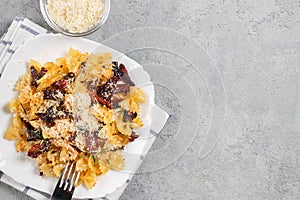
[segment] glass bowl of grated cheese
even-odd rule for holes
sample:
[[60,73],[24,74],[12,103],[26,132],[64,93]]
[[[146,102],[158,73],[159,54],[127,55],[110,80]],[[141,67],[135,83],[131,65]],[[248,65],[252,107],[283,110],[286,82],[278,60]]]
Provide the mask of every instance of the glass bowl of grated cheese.
[[97,30],[100,26],[104,24],[108,16],[110,9],[110,0],[40,0],[40,6],[41,12],[45,20],[51,28],[66,35],[73,36],[81,36],[89,34]]

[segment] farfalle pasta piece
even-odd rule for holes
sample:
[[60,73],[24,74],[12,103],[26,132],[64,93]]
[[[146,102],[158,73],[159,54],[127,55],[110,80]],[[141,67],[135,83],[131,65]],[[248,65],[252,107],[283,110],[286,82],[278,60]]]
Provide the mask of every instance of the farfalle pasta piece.
[[60,152],[60,149],[53,149],[50,151],[48,151],[46,156],[47,160],[52,161],[50,162],[57,163],[58,161],[58,159],[60,155],[59,156]]
[[102,172],[100,168],[99,167],[99,162],[97,161],[96,160],[95,156],[89,156],[88,159],[88,166],[90,170],[91,171],[96,172],[94,173],[98,176],[102,174]]
[[36,114],[38,110],[41,106],[43,102],[43,93],[41,92],[37,92],[33,94],[32,93],[31,99],[29,103],[30,109],[28,109],[28,116],[29,120],[35,119],[36,118]]
[[114,115],[113,111],[105,106],[98,104],[94,105],[93,105],[90,110],[91,110],[91,113],[98,119],[106,124],[110,124],[113,120],[113,115]]
[[120,119],[117,119],[117,123],[116,123],[118,131],[122,133],[123,135],[127,135],[127,136],[131,135],[132,131],[130,124],[132,124],[128,122],[124,122],[122,119],[118,118]]
[[124,147],[122,146],[126,146],[129,142],[129,138],[131,134],[129,135],[124,135],[120,133],[119,133],[117,134],[116,134],[110,137],[109,139],[109,143],[113,145],[113,147],[118,149]]
[[53,170],[53,164],[41,163],[43,164],[39,165],[39,169],[41,173],[42,172],[43,175],[50,177],[55,177],[55,174]]
[[63,76],[62,68],[60,66],[53,63],[51,65],[49,62],[49,66],[45,67],[47,70],[47,71],[42,78],[38,79],[37,82],[38,85],[37,90],[40,91],[45,89],[50,86],[55,82],[62,78]]
[[140,104],[146,102],[146,97],[141,89],[136,87],[130,87],[129,97],[128,101],[129,105],[129,110],[133,112],[140,112]]
[[23,131],[23,125],[19,116],[18,115],[14,115],[11,126],[7,129],[4,135],[4,138],[10,140],[15,140],[20,138]]
[[26,137],[22,136],[24,137],[22,137],[17,140],[15,146],[16,144],[16,150],[17,152],[28,151],[31,147],[33,144],[32,142],[28,142],[26,139]]
[[87,77],[98,77],[100,78],[102,82],[106,82],[112,75],[113,77],[112,62],[112,58],[110,53],[105,53],[103,54],[98,54],[90,55],[87,61],[87,68],[86,66],[87,72]]
[[111,154],[110,155],[110,165],[112,169],[119,170],[123,170],[124,168],[125,163],[124,162],[123,156],[121,155],[121,151],[117,151]]
[[83,171],[85,172],[81,173],[79,180],[82,181],[83,181],[84,184],[89,190],[93,188],[95,185],[97,181],[97,176],[95,172],[90,170],[86,171]]
[[69,72],[72,72],[76,74],[79,70],[82,63],[83,62],[85,62],[88,56],[88,53],[80,53],[79,51],[72,48],[71,48],[67,54],[66,59],[66,65],[68,69]]
[[79,158],[76,163],[76,171],[82,172],[88,170],[89,168],[88,163],[88,159],[87,161],[86,156]]
[[60,177],[61,174],[65,166],[66,165],[62,163],[58,163],[54,165],[53,164],[53,169],[52,170],[54,174],[56,177]]
[[22,75],[17,82],[15,88],[17,91],[28,90],[30,90],[31,89],[30,84],[30,73],[29,73]]

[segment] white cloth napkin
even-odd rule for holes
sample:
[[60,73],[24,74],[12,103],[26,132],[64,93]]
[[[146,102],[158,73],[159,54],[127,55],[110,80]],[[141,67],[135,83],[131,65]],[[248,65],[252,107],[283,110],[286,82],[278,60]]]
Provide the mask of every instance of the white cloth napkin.
[[27,19],[17,17],[13,20],[12,24],[9,27],[6,33],[1,37],[0,46],[0,72],[1,74],[4,68],[4,67],[13,54],[17,48],[27,40],[34,37],[36,35],[44,33],[47,33],[47,30],[34,23]]
[[[8,29],[6,33],[1,37],[0,42],[0,78],[6,64],[10,59],[14,53],[17,48],[29,39],[34,37],[39,34],[44,34],[50,32],[45,29],[25,18],[16,17],[11,24]],[[6,175],[0,170],[0,181],[5,183],[17,189],[38,200],[49,199],[51,195],[37,190],[21,184],[15,181],[11,178]],[[154,105],[151,114],[153,120],[151,124],[151,132],[155,132],[157,137],[157,135],[163,127],[167,120],[169,116],[165,111]],[[121,195],[127,186],[130,180],[128,179],[124,184],[113,193],[100,198],[94,200],[117,200]],[[151,146],[154,141],[152,141],[147,145]],[[133,173],[130,178],[131,180]],[[142,163],[142,156],[141,161]]]

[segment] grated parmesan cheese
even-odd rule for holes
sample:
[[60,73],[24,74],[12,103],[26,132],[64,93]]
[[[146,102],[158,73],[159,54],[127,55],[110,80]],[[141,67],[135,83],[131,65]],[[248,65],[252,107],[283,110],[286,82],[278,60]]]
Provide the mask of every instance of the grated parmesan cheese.
[[73,33],[81,33],[86,31],[95,26],[101,18],[103,14],[104,10],[104,5],[103,0],[48,0],[48,11],[52,19],[57,25],[66,30]]
[[[97,132],[100,126],[100,125],[96,117],[91,113],[89,108],[91,105],[92,101],[87,88],[87,85],[90,80],[86,75],[85,70],[82,70],[78,76],[75,80],[74,88],[73,93],[73,99],[72,112],[75,117],[76,135],[75,142],[77,147],[83,151],[87,146],[89,135],[93,135],[95,131]],[[92,146],[94,146],[96,141],[92,140],[88,142],[91,142]]]

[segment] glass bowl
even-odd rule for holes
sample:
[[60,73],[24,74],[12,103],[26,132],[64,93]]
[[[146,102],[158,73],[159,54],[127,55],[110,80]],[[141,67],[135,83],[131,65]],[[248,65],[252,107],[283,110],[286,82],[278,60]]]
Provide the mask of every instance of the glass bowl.
[[63,34],[70,36],[83,36],[91,33],[95,31],[101,26],[105,23],[109,14],[110,8],[110,0],[103,0],[104,8],[104,10],[102,16],[95,25],[91,27],[87,30],[83,32],[70,32],[69,30],[65,29],[57,24],[58,23],[54,22],[50,15],[48,11],[48,0],[40,0],[40,7],[43,17],[49,26],[54,30]]

